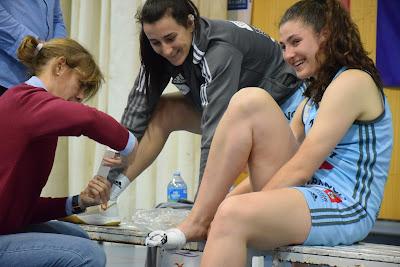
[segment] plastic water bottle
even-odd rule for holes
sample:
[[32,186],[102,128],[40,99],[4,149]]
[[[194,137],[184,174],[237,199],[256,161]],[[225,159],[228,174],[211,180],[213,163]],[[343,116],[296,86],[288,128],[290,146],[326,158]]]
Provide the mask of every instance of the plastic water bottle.
[[187,186],[181,175],[180,171],[176,170],[173,174],[172,180],[169,183],[167,189],[167,196],[168,202],[176,202],[181,199],[186,200],[187,198]]

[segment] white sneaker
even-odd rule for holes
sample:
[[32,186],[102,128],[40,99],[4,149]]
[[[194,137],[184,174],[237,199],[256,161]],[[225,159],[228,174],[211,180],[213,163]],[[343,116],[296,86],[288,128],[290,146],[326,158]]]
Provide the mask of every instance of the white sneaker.
[[65,217],[63,220],[70,222],[81,224],[87,224],[105,226],[116,226],[120,224],[121,220],[118,213],[118,207],[116,202],[108,202],[108,206],[106,210],[104,210],[99,206],[89,207],[86,212],[80,214],[76,214]]

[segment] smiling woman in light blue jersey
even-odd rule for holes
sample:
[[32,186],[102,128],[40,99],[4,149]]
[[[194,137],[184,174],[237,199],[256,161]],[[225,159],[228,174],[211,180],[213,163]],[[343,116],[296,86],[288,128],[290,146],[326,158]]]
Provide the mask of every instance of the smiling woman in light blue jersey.
[[[147,245],[179,249],[187,241],[208,238],[200,266],[244,266],[248,247],[264,250],[270,250],[280,246],[299,244],[332,246],[357,242],[366,237],[375,222],[382,199],[390,162],[393,138],[391,114],[377,70],[364,49],[356,26],[338,0],[301,0],[286,11],[280,22],[280,41],[285,61],[293,67],[298,77],[309,81],[305,94],[306,98],[299,106],[289,126],[283,113],[270,95],[260,88],[244,88],[234,95],[216,130],[202,182],[193,208],[185,221],[176,228],[149,234]],[[248,162],[251,177],[227,195],[229,187],[236,176]]]
[[[388,104],[381,88],[377,88],[381,94],[383,111],[378,117],[367,120],[356,120],[351,126],[320,167],[315,172],[305,187],[295,187],[303,193],[309,206],[312,220],[312,228],[305,244],[318,245],[352,244],[356,241],[364,239],[373,225],[378,214],[387,177],[393,139],[392,118]],[[318,114],[319,105],[310,98],[304,106],[302,118],[306,135],[310,132]],[[348,68],[341,68],[334,78],[339,77]],[[352,73],[360,70],[347,70]]]
[[[285,114],[290,119],[301,99],[304,89],[299,87],[301,82],[290,67],[283,60],[281,48],[277,42],[259,30],[242,22],[235,21],[213,20],[201,17],[195,5],[189,0],[147,0],[142,8],[137,14],[137,18],[142,27],[140,36],[141,68],[131,92],[121,122],[141,140],[143,152],[130,169],[128,176],[130,180],[136,178],[157,156],[172,131],[184,130],[201,135],[200,180],[204,169],[215,130],[233,95],[242,88],[252,86],[263,88],[280,104]],[[161,96],[170,80],[181,92]]]

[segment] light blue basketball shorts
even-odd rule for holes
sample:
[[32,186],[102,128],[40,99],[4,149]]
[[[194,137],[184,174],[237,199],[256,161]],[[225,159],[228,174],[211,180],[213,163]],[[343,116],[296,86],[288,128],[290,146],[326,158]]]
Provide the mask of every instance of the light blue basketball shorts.
[[311,219],[312,225],[308,237],[303,245],[322,245],[326,246],[345,245],[349,245],[362,240],[366,237],[374,224],[374,220],[369,216],[364,208],[352,198],[333,191],[331,189],[312,184],[299,187],[292,187],[303,193],[311,213]]

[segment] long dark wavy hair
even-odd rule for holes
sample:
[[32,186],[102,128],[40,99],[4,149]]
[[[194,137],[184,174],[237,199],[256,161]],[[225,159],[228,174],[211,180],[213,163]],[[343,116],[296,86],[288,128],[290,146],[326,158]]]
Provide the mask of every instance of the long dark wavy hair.
[[352,20],[347,9],[346,11],[338,0],[301,0],[289,8],[285,13],[281,19],[279,25],[280,26],[289,21],[298,20],[312,27],[317,34],[323,31],[327,32],[327,37],[325,41],[321,43],[320,47],[316,55],[316,60],[320,65],[316,75],[317,79],[311,78],[310,83],[305,93],[305,95],[313,99],[316,103],[320,102],[327,87],[339,69],[344,66],[348,68],[360,69],[369,73],[379,88],[382,88],[382,83],[378,72],[371,58],[368,57],[368,54],[363,47],[357,25]]
[[141,62],[144,67],[145,73],[145,81],[146,91],[150,93],[155,93],[163,90],[161,82],[162,77],[166,77],[166,71],[170,63],[164,58],[156,53],[151,46],[151,45],[143,30],[143,23],[150,24],[155,23],[166,15],[168,15],[175,19],[176,23],[186,28],[188,27],[188,16],[191,14],[194,18],[195,31],[199,29],[199,17],[200,15],[198,10],[191,0],[147,0],[141,9],[137,11],[135,18],[142,27],[140,34],[140,48]]

